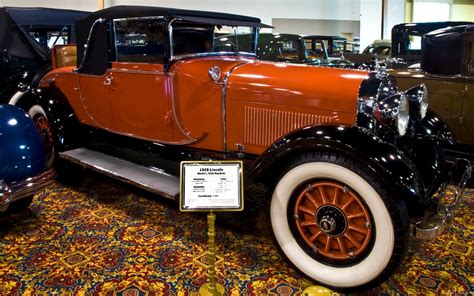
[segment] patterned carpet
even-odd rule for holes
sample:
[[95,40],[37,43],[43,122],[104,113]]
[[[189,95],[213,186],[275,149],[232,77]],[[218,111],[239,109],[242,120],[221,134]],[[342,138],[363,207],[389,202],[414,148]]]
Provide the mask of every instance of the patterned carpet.
[[[205,214],[180,213],[177,205],[96,175],[89,175],[82,185],[71,188],[55,183],[36,196],[32,205],[28,211],[8,217],[0,217],[0,295],[196,295],[199,288],[206,280],[207,252],[207,222]],[[474,190],[469,190],[468,198],[460,210],[455,226],[439,238],[429,242],[413,242],[401,268],[387,282],[367,293],[369,295],[392,294],[448,294],[467,295],[474,291],[473,241],[474,227],[472,211],[474,207]],[[253,229],[237,231],[218,226],[216,240],[218,249],[217,268],[217,281],[224,286],[228,295],[300,295],[304,289],[313,283],[291,267],[282,257],[271,238],[268,222],[262,213]]]

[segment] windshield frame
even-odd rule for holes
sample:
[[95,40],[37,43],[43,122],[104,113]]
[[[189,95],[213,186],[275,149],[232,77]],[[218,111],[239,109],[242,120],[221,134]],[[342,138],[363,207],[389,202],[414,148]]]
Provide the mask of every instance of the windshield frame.
[[[241,51],[220,51],[200,52],[188,54],[183,54],[177,55],[174,53],[173,40],[173,32],[174,30],[173,23],[178,21],[182,21],[184,20],[179,18],[175,18],[168,22],[169,47],[169,60],[172,61],[178,60],[195,57],[220,56],[238,55],[240,56],[257,57],[258,34],[260,29],[259,27],[241,26],[242,27],[250,28],[252,33],[248,33],[253,36],[252,40],[252,44],[253,52]],[[235,26],[223,25],[224,26],[235,28]],[[237,37],[237,34],[233,35]],[[199,22],[195,24],[200,24]],[[211,26],[216,26],[215,24]]]

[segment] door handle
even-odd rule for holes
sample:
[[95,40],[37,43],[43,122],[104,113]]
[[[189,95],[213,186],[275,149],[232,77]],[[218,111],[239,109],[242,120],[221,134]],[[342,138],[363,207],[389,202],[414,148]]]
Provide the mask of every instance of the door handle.
[[106,86],[112,85],[111,84],[113,80],[113,79],[112,77],[108,77],[103,81],[103,85]]

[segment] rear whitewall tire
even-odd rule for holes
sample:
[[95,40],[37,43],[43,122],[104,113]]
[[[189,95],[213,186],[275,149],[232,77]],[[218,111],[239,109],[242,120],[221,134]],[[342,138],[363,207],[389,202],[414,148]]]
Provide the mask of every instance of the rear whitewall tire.
[[[278,182],[273,194],[270,209],[271,223],[276,240],[285,255],[303,273],[315,280],[326,285],[339,288],[356,288],[367,284],[380,276],[389,264],[394,250],[395,238],[395,232],[391,216],[383,200],[377,191],[363,178],[354,172],[338,164],[326,162],[309,162],[298,165],[286,172]],[[347,185],[362,197],[372,215],[375,226],[375,238],[372,248],[365,258],[359,262],[350,266],[335,267],[316,260],[307,254],[298,243],[291,230],[288,219],[288,206],[296,188],[306,181],[318,178],[335,180]]]

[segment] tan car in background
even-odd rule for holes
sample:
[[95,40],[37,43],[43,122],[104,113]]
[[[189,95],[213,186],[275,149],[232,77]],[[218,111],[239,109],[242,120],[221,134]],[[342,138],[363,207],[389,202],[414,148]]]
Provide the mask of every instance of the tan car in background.
[[422,46],[421,69],[407,69],[390,71],[392,75],[396,76],[399,87],[405,89],[423,83],[428,87],[430,109],[446,122],[455,135],[455,139],[458,144],[456,151],[473,155],[474,151],[474,38],[474,25],[464,25],[460,26],[437,30],[423,36]]

